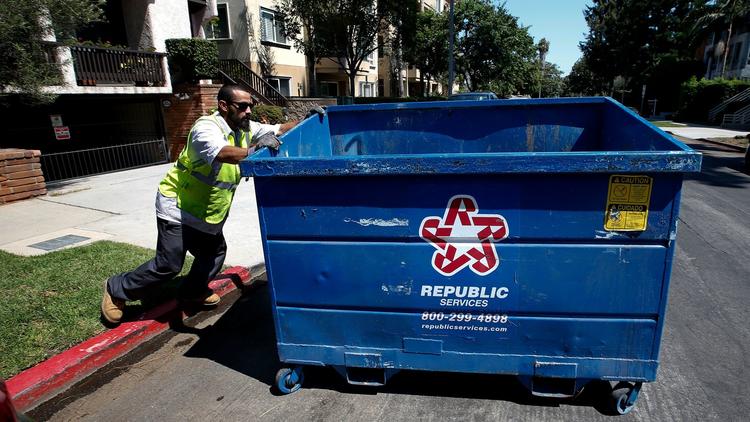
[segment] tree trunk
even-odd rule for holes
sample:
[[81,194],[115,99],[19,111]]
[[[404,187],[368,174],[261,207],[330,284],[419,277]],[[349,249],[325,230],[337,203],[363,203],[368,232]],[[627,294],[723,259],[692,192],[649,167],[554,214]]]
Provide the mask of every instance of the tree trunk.
[[401,53],[401,49],[400,40],[397,40],[396,63],[396,67],[398,82],[398,97],[404,97],[404,88],[402,76],[403,62]]
[[355,97],[355,80],[357,73],[357,67],[351,68],[351,64],[350,63],[349,80],[350,92],[350,96],[353,98]]
[[728,31],[728,35],[724,53],[722,69],[721,77],[724,78],[725,71],[727,59],[729,51],[729,45],[732,34],[732,25],[733,23],[730,19],[730,23]]
[[426,96],[426,90],[424,80],[424,76],[423,72],[420,71],[420,83],[421,91],[421,96],[424,97]]
[[308,72],[308,95],[311,97],[317,97],[317,80],[315,68],[315,57],[311,55],[306,55],[307,68]]

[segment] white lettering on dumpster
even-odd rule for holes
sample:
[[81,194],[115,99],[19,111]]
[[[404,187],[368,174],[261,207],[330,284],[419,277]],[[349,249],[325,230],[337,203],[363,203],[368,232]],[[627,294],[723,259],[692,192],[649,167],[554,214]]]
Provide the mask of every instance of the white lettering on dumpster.
[[507,238],[509,234],[509,230],[507,222],[503,216],[495,214],[479,214],[479,209],[476,201],[471,195],[456,195],[449,199],[443,217],[433,216],[424,218],[420,226],[419,232],[421,237],[436,249],[431,260],[433,268],[439,273],[445,276],[452,276],[468,266],[474,273],[483,276],[492,273],[498,266],[500,262],[494,243]]
[[439,297],[474,298],[491,299],[495,298],[500,299],[504,299],[508,297],[510,290],[506,287],[492,287],[464,286],[422,285],[420,295],[424,297]]
[[510,291],[508,287],[452,286],[450,285],[422,285],[420,289],[420,297],[429,297],[440,298],[439,305],[443,307],[472,307],[484,308],[488,307],[490,300],[500,300],[507,299],[510,295]]

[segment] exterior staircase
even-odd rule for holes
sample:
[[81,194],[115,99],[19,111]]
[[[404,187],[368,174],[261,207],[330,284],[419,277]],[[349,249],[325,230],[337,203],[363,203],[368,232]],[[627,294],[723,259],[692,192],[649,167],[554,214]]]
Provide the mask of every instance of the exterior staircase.
[[750,88],[745,90],[726,100],[714,107],[709,111],[708,117],[710,122],[716,121],[719,114],[726,110],[729,105],[736,102],[746,101],[746,100],[750,99]]
[[286,107],[288,100],[276,89],[244,63],[236,59],[224,59],[219,61],[219,74],[225,82],[228,82],[242,85],[249,89],[252,94],[264,104]]
[[728,113],[723,115],[722,123],[721,126],[728,128],[742,128],[750,126],[750,103],[748,105],[738,110],[733,113]]

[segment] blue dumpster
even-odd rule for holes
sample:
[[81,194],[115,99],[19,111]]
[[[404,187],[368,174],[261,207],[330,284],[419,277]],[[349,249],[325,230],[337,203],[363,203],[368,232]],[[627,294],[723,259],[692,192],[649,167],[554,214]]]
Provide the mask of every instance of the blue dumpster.
[[303,366],[332,366],[352,384],[382,385],[399,369],[517,375],[535,396],[572,397],[591,379],[611,382],[613,410],[624,414],[632,408],[643,382],[655,381],[669,285],[683,174],[700,171],[701,155],[662,132],[610,98],[440,102],[329,107],[326,117],[312,117],[285,135],[279,152],[261,151],[240,163],[243,176],[254,177],[280,362],[286,365],[277,374],[276,387],[285,394],[301,386]]

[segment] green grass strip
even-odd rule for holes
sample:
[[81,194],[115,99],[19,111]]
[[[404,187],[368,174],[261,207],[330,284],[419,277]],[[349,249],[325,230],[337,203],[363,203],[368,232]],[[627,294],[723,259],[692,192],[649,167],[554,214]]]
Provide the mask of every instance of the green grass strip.
[[[105,330],[100,321],[100,304],[104,279],[118,273],[132,270],[155,255],[153,250],[116,242],[101,241],[88,245],[54,252],[34,257],[23,257],[0,251],[0,290],[4,298],[0,311],[0,377],[7,378]],[[179,280],[175,280],[154,302],[162,300]],[[189,269],[192,257],[188,257],[184,268]]]
[[686,125],[684,124],[675,123],[671,121],[651,121],[651,123],[658,127],[686,127]]

